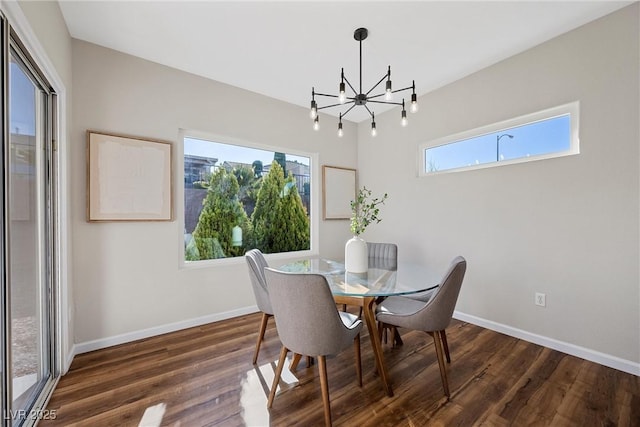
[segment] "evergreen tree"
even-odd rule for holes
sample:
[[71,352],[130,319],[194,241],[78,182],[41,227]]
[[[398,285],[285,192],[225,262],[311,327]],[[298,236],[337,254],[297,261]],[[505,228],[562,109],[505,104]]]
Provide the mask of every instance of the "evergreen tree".
[[306,250],[310,249],[310,227],[308,215],[298,192],[294,178],[290,174],[285,183],[284,190],[281,196],[281,202],[279,206],[276,222],[274,229],[278,234],[278,238],[274,240],[274,252],[282,252],[289,251]]
[[247,166],[237,166],[231,171],[237,180],[239,188],[238,192],[238,196],[240,200],[245,205],[247,200],[251,199],[252,195],[252,191],[254,191],[254,184],[256,180],[253,170]]
[[253,169],[247,166],[236,166],[232,172],[236,177],[239,187],[238,195],[239,199],[242,204],[247,216],[251,215],[255,206],[259,189],[261,184],[261,178],[256,178],[256,176]]
[[[208,190],[198,222],[193,234],[197,250],[188,251],[191,258],[197,253],[200,259],[222,258],[228,256],[239,256],[244,254],[247,242],[251,242],[251,225],[239,199],[239,186],[235,174],[227,172],[224,168],[219,168],[211,177]],[[238,224],[243,230],[243,246],[232,246],[232,228]]]
[[252,164],[252,168],[254,172],[254,174],[256,178],[260,178],[262,176],[263,170],[263,165],[262,161],[258,160],[255,160]]
[[267,250],[272,246],[272,238],[270,230],[271,224],[275,223],[277,209],[277,205],[279,198],[280,189],[284,184],[284,176],[281,168],[276,161],[273,161],[269,173],[262,178],[262,185],[259,191],[255,208],[252,214],[252,220],[255,242],[256,247],[266,253],[271,252]]
[[283,172],[283,176],[287,176],[286,159],[286,154],[281,152],[275,152],[274,155],[274,161],[276,161],[281,167]]
[[310,245],[310,239],[309,220],[297,190],[293,177],[284,178],[284,172],[278,163],[274,160],[268,174],[264,177],[262,186],[258,194],[258,198],[252,219],[256,247],[266,253],[270,253],[309,249]]

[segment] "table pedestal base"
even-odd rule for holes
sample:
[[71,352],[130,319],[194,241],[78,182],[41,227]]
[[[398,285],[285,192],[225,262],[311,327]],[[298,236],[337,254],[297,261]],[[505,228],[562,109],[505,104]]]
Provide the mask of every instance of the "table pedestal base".
[[393,397],[393,393],[384,361],[382,351],[382,345],[376,325],[375,314],[375,297],[358,297],[334,295],[334,300],[339,304],[345,304],[355,306],[362,307],[364,316],[372,346],[377,370],[383,383],[385,391],[389,397]]

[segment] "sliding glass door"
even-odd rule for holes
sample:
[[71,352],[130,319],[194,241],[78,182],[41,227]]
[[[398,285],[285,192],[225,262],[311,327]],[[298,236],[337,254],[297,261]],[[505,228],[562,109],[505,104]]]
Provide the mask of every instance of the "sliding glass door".
[[2,259],[3,283],[3,308],[2,425],[30,425],[43,415],[41,406],[53,384],[55,360],[54,344],[54,291],[55,287],[54,238],[54,189],[53,125],[55,121],[53,104],[55,95],[15,35],[4,28],[3,35],[3,81],[3,176],[2,197],[3,255]]

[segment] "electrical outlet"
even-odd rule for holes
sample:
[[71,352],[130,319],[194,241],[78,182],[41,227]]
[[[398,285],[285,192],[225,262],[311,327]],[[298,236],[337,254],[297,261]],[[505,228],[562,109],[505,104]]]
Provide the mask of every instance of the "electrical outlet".
[[546,305],[546,294],[542,293],[535,293],[535,304],[539,306],[545,307]]

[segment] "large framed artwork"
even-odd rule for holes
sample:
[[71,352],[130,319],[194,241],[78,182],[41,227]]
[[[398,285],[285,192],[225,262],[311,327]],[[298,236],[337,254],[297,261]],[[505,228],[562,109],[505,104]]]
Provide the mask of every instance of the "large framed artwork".
[[104,133],[88,130],[87,135],[87,222],[108,221],[172,221],[172,143],[129,136]]
[[323,202],[323,219],[327,220],[336,219],[350,219],[351,215],[351,209],[350,204],[352,200],[355,200],[356,190],[356,170],[349,168],[330,166],[324,165],[322,170],[323,180],[323,190],[322,194]]

